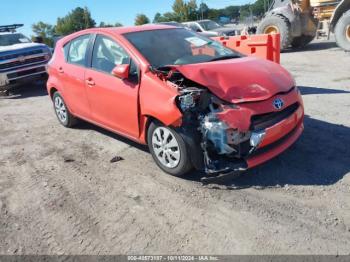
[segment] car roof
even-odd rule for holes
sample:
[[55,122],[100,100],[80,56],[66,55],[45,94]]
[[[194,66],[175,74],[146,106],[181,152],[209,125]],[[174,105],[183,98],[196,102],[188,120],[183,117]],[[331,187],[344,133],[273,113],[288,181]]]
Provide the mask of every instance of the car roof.
[[95,28],[87,29],[79,32],[92,33],[94,33],[99,31],[102,32],[112,33],[113,34],[120,35],[128,33],[138,32],[156,30],[168,29],[172,29],[179,28],[179,27],[169,25],[155,24],[146,24],[148,25],[135,26],[115,27],[99,28]]

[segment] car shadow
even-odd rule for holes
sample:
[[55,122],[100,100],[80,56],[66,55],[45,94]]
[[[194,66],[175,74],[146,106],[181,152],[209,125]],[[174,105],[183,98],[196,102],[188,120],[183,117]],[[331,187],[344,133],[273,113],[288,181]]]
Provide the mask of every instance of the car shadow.
[[[225,189],[258,188],[281,187],[288,185],[302,185],[323,186],[335,184],[344,177],[350,170],[350,128],[345,126],[331,123],[305,116],[305,129],[302,135],[296,143],[283,153],[275,158],[257,167],[247,171],[235,178],[227,177],[212,182],[212,184],[224,185]],[[149,153],[148,147],[132,141],[124,137],[84,121],[75,127],[82,130],[93,130],[143,151]],[[199,182],[205,174],[199,171],[193,171],[184,177],[185,180]]]
[[1,96],[2,99],[21,99],[33,97],[44,96],[48,95],[46,87],[46,82],[44,81],[39,81],[37,82],[36,82],[20,85],[11,90],[9,95],[7,96]]
[[[296,143],[283,153],[270,161],[244,173],[240,177],[233,179],[228,177],[215,182],[224,185],[229,188],[270,187],[282,187],[288,185],[300,185],[325,186],[335,184],[350,172],[350,128],[342,125],[334,124],[319,120],[306,116],[304,121],[305,125],[305,131]],[[194,180],[198,180],[197,173],[192,174]]]
[[336,42],[330,41],[324,40],[326,41],[322,41],[318,42],[319,41],[309,43],[309,44],[302,48],[298,49],[292,49],[292,48],[284,50],[283,53],[289,53],[311,51],[318,51],[326,49],[337,48],[341,49],[337,46]]
[[302,95],[306,95],[323,94],[335,94],[350,93],[349,91],[336,89],[321,88],[317,87],[302,86],[298,86],[299,89]]
[[148,152],[149,153],[148,147],[145,145],[140,144],[129,139],[125,137],[115,133],[107,130],[103,128],[90,123],[83,120],[80,120],[79,125],[78,123],[75,127],[74,125],[74,129],[87,130],[92,130],[96,132],[100,133],[113,139],[115,139],[119,141],[129,145],[138,149],[144,152]]

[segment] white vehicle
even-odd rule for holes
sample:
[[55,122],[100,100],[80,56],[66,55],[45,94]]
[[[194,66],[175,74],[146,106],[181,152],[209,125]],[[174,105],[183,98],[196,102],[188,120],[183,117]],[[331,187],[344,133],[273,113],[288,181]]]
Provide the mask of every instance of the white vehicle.
[[28,38],[22,34],[16,32],[16,29],[24,25],[16,24],[14,25],[0,26],[0,91],[7,91],[16,86],[24,82],[47,78],[46,69],[46,65],[51,57],[51,52],[48,46],[44,45],[45,44],[34,43]]
[[241,33],[239,32],[233,28],[227,27],[222,26],[215,22],[210,20],[200,20],[198,21],[187,22],[181,23],[192,30],[208,37],[223,36],[233,36],[238,35]]

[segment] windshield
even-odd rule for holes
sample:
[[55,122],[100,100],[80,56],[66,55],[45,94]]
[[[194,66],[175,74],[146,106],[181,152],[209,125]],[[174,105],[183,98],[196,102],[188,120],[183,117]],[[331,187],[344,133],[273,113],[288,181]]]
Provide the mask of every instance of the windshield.
[[211,21],[200,21],[202,22],[198,22],[204,30],[208,31],[213,30],[218,28],[222,28],[221,27],[218,23]]
[[225,59],[241,57],[240,54],[223,46],[219,43],[190,31],[185,29],[178,28],[176,29],[166,29],[135,32],[124,34],[127,39],[148,61],[153,67],[157,68],[168,65],[178,65],[198,63],[209,62],[211,61]]
[[5,34],[1,35],[0,33],[0,46],[8,46],[16,44],[24,43],[28,43],[31,42],[28,38],[23,35],[19,33],[15,33],[13,34]]

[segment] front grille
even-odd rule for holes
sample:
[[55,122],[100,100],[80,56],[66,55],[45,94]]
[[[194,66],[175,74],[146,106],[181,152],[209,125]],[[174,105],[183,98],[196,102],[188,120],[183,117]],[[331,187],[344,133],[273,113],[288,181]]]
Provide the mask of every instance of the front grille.
[[299,103],[295,103],[291,105],[282,110],[277,112],[273,112],[259,115],[255,115],[251,117],[251,125],[250,129],[253,131],[261,130],[272,126],[293,114],[299,107]]
[[26,65],[32,64],[34,63],[45,62],[46,60],[45,56],[41,56],[39,57],[32,58],[26,59],[26,60],[22,62],[18,61],[13,62],[4,64],[0,64],[0,70],[11,69],[9,68],[20,67]]
[[38,49],[36,50],[25,51],[23,52],[14,54],[10,54],[3,56],[0,57],[0,63],[2,60],[6,60],[13,59],[17,58],[21,56],[29,56],[33,55],[40,54],[44,53],[44,50],[42,49]]
[[45,67],[40,67],[36,68],[28,70],[12,73],[7,75],[8,79],[11,80],[11,79],[25,76],[37,73],[42,72],[44,73],[45,71]]

